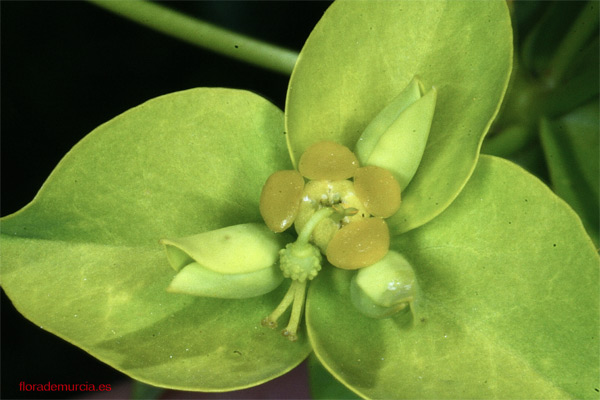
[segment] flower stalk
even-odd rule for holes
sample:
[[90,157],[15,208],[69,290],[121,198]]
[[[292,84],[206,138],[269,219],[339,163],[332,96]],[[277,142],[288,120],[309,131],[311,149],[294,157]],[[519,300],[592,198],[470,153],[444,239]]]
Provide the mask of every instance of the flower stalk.
[[143,0],[114,1],[108,0],[89,0],[91,3],[145,26],[205,49],[286,75],[290,75],[296,62],[298,54],[294,51],[267,43],[230,31],[191,17],[155,3]]

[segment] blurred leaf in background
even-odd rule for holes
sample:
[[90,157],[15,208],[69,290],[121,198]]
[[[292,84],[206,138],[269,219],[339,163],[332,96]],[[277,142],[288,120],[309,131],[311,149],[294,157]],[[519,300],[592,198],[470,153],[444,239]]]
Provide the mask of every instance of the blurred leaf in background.
[[599,84],[599,15],[600,3],[593,1],[565,1],[539,2],[519,1],[511,2],[515,34],[516,56],[511,85],[501,112],[483,144],[482,152],[508,158],[523,166],[544,180],[577,211],[591,237],[598,247],[599,212],[598,189],[599,185],[598,166],[600,158],[598,140],[600,127],[598,102]]

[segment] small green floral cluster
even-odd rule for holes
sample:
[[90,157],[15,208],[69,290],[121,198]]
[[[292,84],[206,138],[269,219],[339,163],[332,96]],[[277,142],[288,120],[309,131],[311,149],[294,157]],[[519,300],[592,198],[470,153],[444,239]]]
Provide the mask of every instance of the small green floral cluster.
[[[330,141],[317,142],[308,147],[299,159],[297,169],[277,171],[268,178],[262,189],[259,206],[265,224],[253,223],[232,226],[181,239],[163,239],[170,263],[177,272],[168,290],[174,292],[201,296],[233,299],[259,296],[273,291],[287,278],[291,280],[289,288],[278,306],[261,323],[275,329],[278,321],[291,306],[289,321],[282,334],[291,340],[296,340],[304,307],[308,282],[314,279],[322,269],[323,257],[334,267],[356,271],[351,283],[351,302],[366,316],[374,318],[389,317],[413,303],[417,290],[415,276],[411,265],[398,253],[390,250],[390,230],[385,219],[394,216],[401,205],[401,194],[415,174],[424,150],[435,106],[436,92],[432,90],[425,94],[419,80],[414,80],[366,127],[353,152],[346,146]],[[298,236],[294,242],[287,232],[293,225]]]

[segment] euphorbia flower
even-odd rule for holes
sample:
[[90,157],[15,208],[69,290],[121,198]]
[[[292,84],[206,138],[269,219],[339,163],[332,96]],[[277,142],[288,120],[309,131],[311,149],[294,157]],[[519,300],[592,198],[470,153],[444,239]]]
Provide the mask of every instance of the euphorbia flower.
[[[393,216],[401,206],[401,180],[406,187],[415,172],[424,150],[430,126],[434,113],[436,89],[423,96],[421,84],[415,78],[368,126],[360,139],[362,160],[390,167],[394,173],[376,165],[362,165],[357,156],[347,147],[331,141],[321,141],[309,146],[299,159],[298,170],[285,170],[274,172],[263,186],[260,198],[260,212],[268,228],[275,233],[284,232],[293,225],[299,237],[279,250],[282,238],[268,233],[256,224],[239,225],[180,239],[163,239],[172,267],[179,272],[168,289],[173,292],[220,298],[250,298],[275,290],[284,277],[293,280],[281,303],[262,321],[263,326],[276,328],[278,320],[288,308],[292,307],[289,323],[282,333],[292,341],[296,341],[306,293],[307,282],[315,278],[322,267],[322,252],[331,266],[347,270],[354,270],[372,267],[382,276],[371,273],[369,279],[355,279],[360,283],[352,297],[354,304],[368,316],[389,317],[413,300],[415,280],[410,265],[400,256],[386,258],[390,244],[390,232],[384,219]],[[397,162],[403,153],[410,159]]]
[[[480,142],[495,115],[507,85],[512,62],[510,17],[504,1],[462,2],[343,1],[334,3],[313,31],[298,60],[289,85],[285,114],[262,97],[245,91],[209,88],[177,92],[149,101],[96,128],[63,159],[31,204],[2,221],[2,286],[25,316],[134,378],[157,386],[202,391],[226,391],[257,385],[291,370],[312,352],[330,373],[361,396],[374,398],[505,397],[587,397],[597,382],[597,356],[589,352],[597,338],[597,254],[575,214],[540,182],[506,160],[478,156]],[[372,265],[352,271],[330,265],[327,238],[316,248],[304,237],[315,234],[313,217],[283,202],[276,230],[285,230],[288,214],[300,226],[298,240],[292,229],[276,234],[263,222],[259,211],[261,190],[270,176],[279,170],[298,171],[300,157],[311,145],[331,141],[354,152],[361,167],[375,166],[389,171],[402,189],[402,203],[397,212],[384,220],[390,232],[390,251]],[[318,271],[307,290],[303,321],[293,344],[259,324],[279,305],[299,304],[290,314],[291,331],[301,320],[304,289],[286,293],[292,281],[284,277],[278,262],[280,250],[301,239],[315,256],[307,263],[306,278]],[[323,213],[347,217],[367,199],[357,192],[357,207],[322,207]],[[291,179],[292,200],[321,177]],[[162,237],[189,237],[184,240],[165,241],[174,274],[158,241]],[[438,90],[434,113],[434,90],[423,92],[413,77],[418,76],[425,88]],[[314,261],[323,251],[320,272]],[[304,274],[293,266],[290,278]]]

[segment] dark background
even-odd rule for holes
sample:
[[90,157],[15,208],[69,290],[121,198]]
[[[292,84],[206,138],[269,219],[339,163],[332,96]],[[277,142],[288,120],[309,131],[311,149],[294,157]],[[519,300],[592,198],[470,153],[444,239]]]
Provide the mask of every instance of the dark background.
[[[156,96],[193,87],[227,87],[251,90],[267,98],[283,110],[288,77],[223,57],[158,33],[84,2],[42,2],[0,1],[1,29],[1,216],[17,211],[31,201],[53,168],[71,147],[97,126],[128,109]],[[40,329],[18,314],[2,291],[1,334],[1,398],[66,398],[70,393],[51,393],[18,392],[19,382],[36,383],[112,383],[113,389],[128,381],[127,377],[60,339]],[[325,1],[315,2],[246,2],[169,2],[168,6],[247,35],[299,51],[310,32],[330,3]],[[283,395],[249,391],[235,397],[275,398]],[[113,390],[113,398],[128,396],[127,390],[119,394]],[[289,380],[277,384],[291,390]],[[288,390],[289,397],[297,397],[293,391]],[[296,375],[303,379],[305,372],[300,371]],[[73,393],[72,397],[86,396],[81,393]],[[210,395],[216,398],[227,398],[222,395]]]

